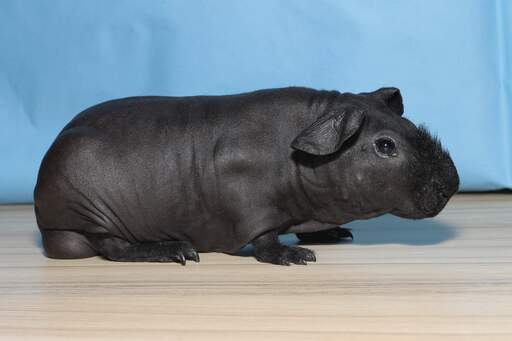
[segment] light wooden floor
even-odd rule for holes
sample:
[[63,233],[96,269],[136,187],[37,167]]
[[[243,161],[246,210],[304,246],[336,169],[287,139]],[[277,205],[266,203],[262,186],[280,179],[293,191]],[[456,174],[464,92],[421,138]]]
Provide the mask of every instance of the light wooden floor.
[[[0,338],[7,340],[83,340],[87,339],[158,340],[429,340],[512,340],[512,195],[459,195],[440,216],[432,220],[410,221],[387,217],[351,224],[356,240],[352,243],[312,247],[317,253],[318,262],[311,265],[283,267],[258,263],[251,257],[201,253],[201,263],[182,266],[175,264],[133,264],[108,262],[98,258],[68,261],[46,259],[43,254],[31,206],[0,206]],[[291,236],[283,238],[288,244],[297,241]]]

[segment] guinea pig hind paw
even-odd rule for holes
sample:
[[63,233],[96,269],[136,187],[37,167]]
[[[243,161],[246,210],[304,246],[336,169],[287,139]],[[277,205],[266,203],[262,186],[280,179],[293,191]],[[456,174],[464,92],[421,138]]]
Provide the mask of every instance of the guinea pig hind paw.
[[114,261],[133,262],[175,262],[185,266],[187,260],[192,260],[199,263],[199,256],[197,252],[189,242],[183,241],[164,241],[162,242],[157,242],[134,244],[121,248],[108,247],[108,245],[102,249],[102,255],[106,258]]

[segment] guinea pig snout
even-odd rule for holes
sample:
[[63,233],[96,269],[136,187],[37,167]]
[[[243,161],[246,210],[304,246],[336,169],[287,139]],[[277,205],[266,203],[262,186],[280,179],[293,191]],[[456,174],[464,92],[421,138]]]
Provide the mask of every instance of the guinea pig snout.
[[458,191],[459,181],[458,174],[454,168],[444,172],[430,183],[424,187],[422,192],[426,194],[423,199],[422,208],[428,218],[436,215],[444,208],[451,197]]
[[434,217],[444,208],[450,198],[441,191],[435,191],[431,190],[429,195],[423,197],[420,206],[423,213],[423,217]]

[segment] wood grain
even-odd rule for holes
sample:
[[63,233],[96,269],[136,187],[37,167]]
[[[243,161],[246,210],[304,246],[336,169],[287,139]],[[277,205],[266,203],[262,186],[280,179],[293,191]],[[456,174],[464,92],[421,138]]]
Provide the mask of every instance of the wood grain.
[[[283,267],[259,263],[249,256],[248,249],[236,256],[213,253],[201,255],[201,264],[190,263],[185,267],[175,264],[115,263],[96,258],[80,260],[52,260],[44,257],[31,206],[0,206],[0,340],[286,340],[512,340],[512,195],[459,195],[452,200],[446,210],[433,220],[409,221],[388,216],[351,224],[355,238],[353,243],[311,246],[317,253],[318,262],[304,266]],[[284,236],[285,243],[296,243],[294,236]]]

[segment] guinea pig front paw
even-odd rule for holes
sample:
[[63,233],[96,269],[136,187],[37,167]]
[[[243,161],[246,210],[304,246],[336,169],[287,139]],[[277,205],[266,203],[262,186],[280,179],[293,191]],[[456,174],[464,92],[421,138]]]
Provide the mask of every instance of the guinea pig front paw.
[[255,249],[254,254],[255,258],[260,262],[276,264],[281,265],[285,265],[296,264],[305,265],[309,262],[316,262],[316,257],[314,251],[309,249],[295,246],[289,246],[277,244],[278,245],[274,245],[260,249]]
[[350,229],[339,227],[332,227],[334,228],[314,232],[296,233],[297,237],[302,243],[309,244],[325,244],[338,243],[342,241],[346,241],[348,239],[353,240],[353,236]]

